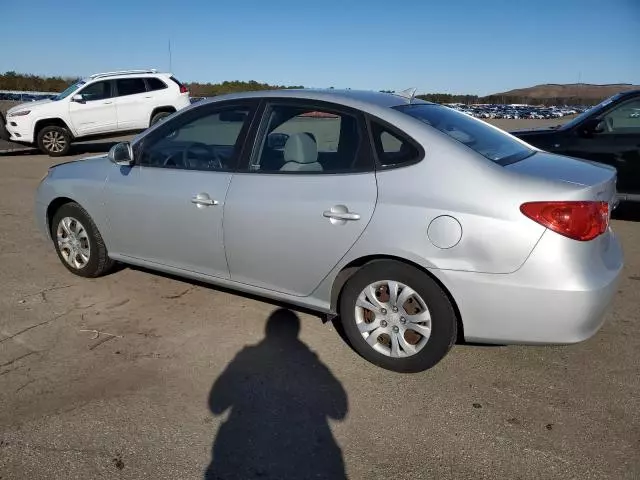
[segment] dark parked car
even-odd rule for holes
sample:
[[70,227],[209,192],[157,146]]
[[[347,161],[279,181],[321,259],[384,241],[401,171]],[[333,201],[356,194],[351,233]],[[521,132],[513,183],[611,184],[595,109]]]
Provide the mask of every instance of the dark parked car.
[[620,199],[640,202],[640,114],[640,89],[616,94],[583,113],[565,125],[543,130],[516,131],[511,133],[532,145],[546,151],[596,161],[614,166],[618,173],[617,187]]

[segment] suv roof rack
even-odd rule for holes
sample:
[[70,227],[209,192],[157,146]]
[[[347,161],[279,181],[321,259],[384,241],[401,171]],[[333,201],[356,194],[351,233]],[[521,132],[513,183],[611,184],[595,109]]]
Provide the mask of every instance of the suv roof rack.
[[128,70],[108,72],[98,73],[90,75],[89,78],[94,79],[109,76],[125,75],[132,74],[148,74],[157,73],[157,69],[148,69],[146,70]]

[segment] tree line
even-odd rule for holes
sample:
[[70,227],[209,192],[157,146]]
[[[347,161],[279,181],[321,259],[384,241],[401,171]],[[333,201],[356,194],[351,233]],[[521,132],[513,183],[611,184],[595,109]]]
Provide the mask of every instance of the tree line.
[[[417,94],[417,98],[438,103],[459,103],[466,104],[491,103],[500,104],[523,103],[531,103],[547,105],[591,105],[599,102],[600,99],[572,97],[562,97],[539,99],[534,99],[524,96],[514,96],[492,95],[483,97],[475,95],[459,95],[442,93]],[[51,92],[60,92],[79,79],[78,78],[54,76],[46,77],[30,74],[22,74],[11,70],[0,75],[0,90],[34,91]],[[197,97],[213,96],[235,92],[293,88],[305,88],[301,86],[292,86],[272,85],[255,81],[240,81],[236,80],[217,83],[203,83],[195,82],[186,84],[192,96]]]

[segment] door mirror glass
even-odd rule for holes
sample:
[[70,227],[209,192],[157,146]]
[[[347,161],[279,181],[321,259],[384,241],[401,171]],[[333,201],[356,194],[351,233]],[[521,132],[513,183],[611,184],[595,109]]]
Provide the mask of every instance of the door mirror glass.
[[132,148],[130,142],[120,142],[111,148],[108,154],[108,158],[114,163],[118,165],[125,166],[129,166],[133,165],[133,153]]
[[286,143],[289,138],[289,135],[284,133],[271,133],[268,137],[268,148],[275,150],[280,150],[284,149]]
[[80,103],[84,103],[84,98],[82,94],[76,94],[72,96],[72,101]]

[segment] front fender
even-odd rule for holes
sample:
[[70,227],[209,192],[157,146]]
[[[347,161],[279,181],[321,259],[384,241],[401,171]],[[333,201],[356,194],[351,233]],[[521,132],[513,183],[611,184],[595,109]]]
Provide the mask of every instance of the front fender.
[[101,233],[106,238],[107,225],[104,206],[104,189],[111,164],[106,157],[95,157],[81,160],[69,162],[52,167],[37,189],[35,206],[36,222],[40,230],[46,237],[50,239],[50,231],[49,218],[53,214],[49,209],[57,204],[66,203],[66,200],[75,202],[84,208],[91,217]]

